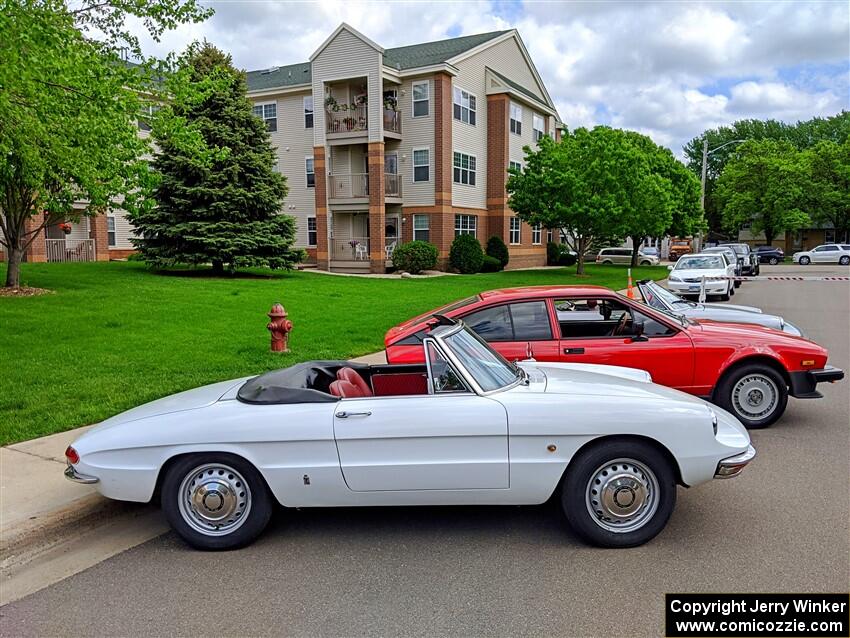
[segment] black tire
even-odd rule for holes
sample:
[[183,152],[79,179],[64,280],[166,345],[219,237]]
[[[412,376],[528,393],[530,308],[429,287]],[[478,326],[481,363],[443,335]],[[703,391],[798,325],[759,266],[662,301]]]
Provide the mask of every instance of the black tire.
[[[747,429],[759,429],[769,427],[781,417],[787,407],[788,391],[785,379],[777,370],[770,366],[760,363],[750,363],[736,367],[724,375],[716,387],[713,396],[714,402],[738,418]],[[773,405],[769,412],[759,413],[757,403],[750,404],[744,394],[749,386],[749,392],[755,392],[753,400],[769,400]],[[739,383],[748,378],[760,379],[738,389]],[[748,408],[739,407],[739,402],[747,401]],[[769,392],[775,392],[774,400],[769,399]]]
[[[601,547],[618,548],[632,547],[644,544],[656,536],[666,525],[673,511],[676,500],[676,488],[675,471],[664,454],[648,443],[633,440],[613,439],[598,443],[582,452],[571,461],[562,485],[561,498],[562,509],[568,524],[574,532],[587,542]],[[634,512],[635,517],[644,516],[635,529],[610,530],[618,524],[614,522],[607,523],[596,514],[591,514],[590,507],[600,507],[599,501],[593,501],[592,489],[597,489],[590,484],[603,468],[609,469],[615,465],[627,476],[642,476],[652,488],[643,494],[653,493],[652,500],[647,500],[644,505]],[[635,499],[635,490],[624,494]],[[646,475],[645,470],[649,470],[654,482]],[[615,495],[622,492],[623,488],[619,486]],[[635,463],[642,465],[642,470]]]
[[734,286],[730,285],[727,288],[726,292],[724,294],[718,295],[719,300],[722,301],[729,301],[730,298],[732,293],[733,287]]
[[[169,467],[163,479],[161,497],[161,506],[172,528],[192,547],[203,550],[223,550],[234,549],[247,545],[256,539],[267,526],[273,510],[273,501],[265,482],[255,467],[240,457],[231,454],[216,453],[190,455],[179,459]],[[199,531],[198,527],[208,527],[202,523],[198,514],[192,517],[186,505],[181,506],[182,492],[181,486],[197,473],[199,479],[209,477],[207,496],[213,495],[224,506],[228,498],[234,502],[233,520],[223,522],[234,525],[234,531],[222,533],[209,524],[207,533]],[[239,512],[239,502],[248,505]],[[216,487],[226,494],[223,498]],[[214,483],[220,479],[223,483]],[[217,469],[224,469],[223,474]],[[190,487],[196,483],[192,480]]]
[[644,260],[645,261],[641,261],[640,264],[642,266],[650,266],[652,262],[648,261]]
[[779,262],[778,258],[774,257],[771,257],[769,260],[769,264],[772,265],[777,265]]
[[731,297],[735,295],[735,288],[734,283],[730,285],[729,290],[729,296]]
[[735,281],[734,284],[734,288],[740,288],[743,282],[739,281]]
[[839,264],[842,265],[847,266],[845,265],[850,265],[850,256],[841,256],[839,260]]
[[809,257],[807,256],[803,256],[799,258],[799,264],[802,265],[809,265],[811,261]]
[[603,260],[601,263],[604,265],[613,265],[613,262],[610,260]]

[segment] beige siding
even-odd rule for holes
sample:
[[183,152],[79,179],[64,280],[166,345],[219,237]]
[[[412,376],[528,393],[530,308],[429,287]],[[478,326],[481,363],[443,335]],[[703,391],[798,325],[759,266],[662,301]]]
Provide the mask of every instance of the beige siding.
[[343,28],[312,62],[313,94],[318,97],[314,100],[315,114],[314,145],[320,146],[325,143],[324,84],[346,78],[367,77],[369,112],[369,141],[381,141],[382,135],[382,55],[370,45]]
[[509,147],[509,160],[519,162],[525,166],[523,146],[530,146],[535,149],[536,145],[533,139],[533,115],[536,114],[544,119],[544,128],[545,126],[545,116],[542,112],[536,111],[526,104],[511,100],[511,104],[515,104],[521,107],[522,111],[522,121],[521,136],[510,132],[510,128],[508,128]]
[[[475,94],[477,101],[476,127],[453,119],[453,150],[477,156],[476,188],[453,183],[453,205],[477,208],[486,208],[486,159],[487,128],[485,67],[489,67],[543,97],[531,70],[527,64],[515,39],[510,38],[455,64],[460,71],[453,81],[453,85]],[[526,107],[523,107],[523,139],[526,139],[526,115],[528,119],[527,143],[531,142],[531,111]],[[519,140],[511,140],[510,158],[520,161],[522,157],[521,149],[518,154],[514,150],[514,142]]]
[[[399,172],[402,176],[402,191],[405,205],[433,206],[435,202],[434,161],[434,113],[436,106],[434,100],[434,85],[432,77],[407,78],[399,88],[398,95],[402,126],[402,139],[396,148],[399,154]],[[430,103],[428,116],[412,118],[412,83],[428,79]],[[429,148],[430,170],[430,182],[413,182],[413,149]],[[388,83],[386,89],[395,86]]]
[[122,211],[114,211],[108,215],[115,218],[115,244],[110,246],[110,248],[127,250],[135,248],[129,239],[136,236],[132,226]]
[[[255,103],[275,102],[277,106],[277,131],[271,133],[271,141],[276,150],[277,168],[287,179],[288,191],[281,212],[295,217],[297,224],[296,247],[307,247],[308,241],[307,218],[315,216],[315,201],[314,188],[307,187],[305,158],[313,155],[313,130],[305,127],[303,107],[303,98],[311,93],[305,90],[303,92],[252,98]],[[316,106],[314,102],[314,114]]]

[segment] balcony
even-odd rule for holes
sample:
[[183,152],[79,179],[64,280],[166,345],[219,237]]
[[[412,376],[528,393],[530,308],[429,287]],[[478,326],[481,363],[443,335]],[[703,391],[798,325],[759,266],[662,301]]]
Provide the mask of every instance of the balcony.
[[326,111],[326,133],[329,135],[335,135],[348,136],[354,134],[360,134],[368,131],[368,107],[365,105],[345,105],[337,111],[331,110]]
[[95,239],[45,239],[47,262],[84,262],[95,261]]
[[[329,200],[354,200],[359,199],[368,200],[369,194],[369,179],[368,174],[331,174],[328,180],[328,194]],[[384,185],[385,197],[400,198],[402,194],[401,176],[397,174],[384,173]]]
[[383,111],[383,127],[384,133],[391,133],[401,136],[401,112],[394,110],[385,108]]

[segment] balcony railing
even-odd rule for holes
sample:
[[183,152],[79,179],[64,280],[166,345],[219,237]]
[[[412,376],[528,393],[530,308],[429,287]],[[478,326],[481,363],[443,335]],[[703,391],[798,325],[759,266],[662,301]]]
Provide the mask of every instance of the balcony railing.
[[385,196],[402,197],[401,176],[396,174],[385,173]]
[[82,262],[95,261],[95,239],[83,239],[79,240],[71,239],[45,239],[47,262]]
[[337,111],[328,111],[326,121],[326,131],[328,134],[339,133],[348,133],[368,130],[368,109],[367,105],[360,105],[355,107]]
[[390,109],[384,109],[383,114],[383,130],[401,134],[401,112]]
[[368,174],[338,174],[329,176],[329,199],[354,198],[365,198],[369,196],[368,178]]
[[[369,179],[367,174],[337,174],[329,176],[329,199],[368,198],[369,194]],[[385,173],[385,179],[384,186],[385,196],[396,197],[402,197],[402,183],[401,176],[397,174]]]
[[369,261],[369,238],[365,237],[349,237],[351,238],[335,239],[331,240],[331,259],[350,261]]

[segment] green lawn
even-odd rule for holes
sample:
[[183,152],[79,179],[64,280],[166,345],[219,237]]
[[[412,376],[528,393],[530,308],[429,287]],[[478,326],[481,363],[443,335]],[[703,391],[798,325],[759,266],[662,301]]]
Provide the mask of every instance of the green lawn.
[[[54,290],[53,294],[27,298],[0,298],[0,445],[24,440],[88,424],[153,399],[210,382],[254,374],[308,359],[353,357],[382,349],[384,332],[396,323],[445,303],[488,289],[524,285],[591,283],[619,289],[626,287],[625,267],[588,265],[589,277],[577,279],[572,268],[402,280],[341,277],[299,272],[218,279],[191,273],[163,275],[150,272],[141,263],[23,264],[22,284]],[[294,324],[289,355],[270,354],[266,313],[275,301],[282,301]],[[664,278],[668,271],[663,267],[634,268],[635,278]],[[5,276],[5,265],[0,263],[0,276]]]

